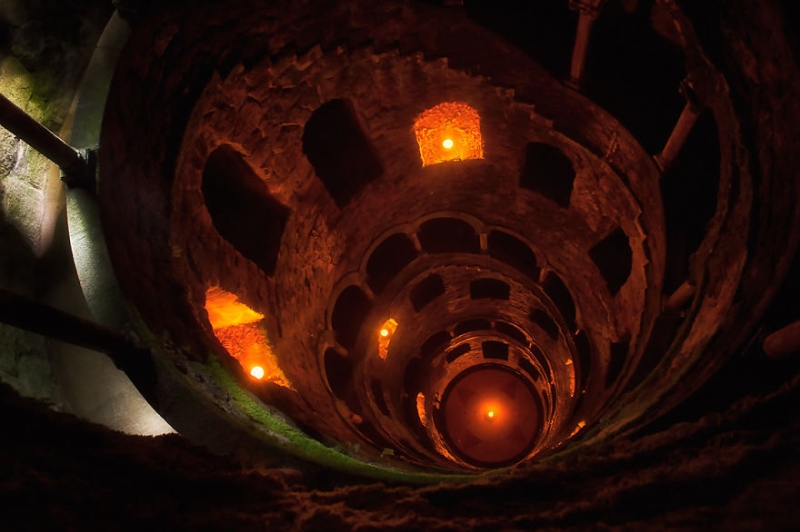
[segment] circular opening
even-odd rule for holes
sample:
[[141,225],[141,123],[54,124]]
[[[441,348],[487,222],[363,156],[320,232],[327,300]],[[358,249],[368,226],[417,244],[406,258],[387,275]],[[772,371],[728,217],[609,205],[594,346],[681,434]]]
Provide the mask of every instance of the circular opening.
[[535,391],[525,379],[511,370],[501,366],[482,365],[471,368],[457,376],[445,390],[440,413],[444,438],[451,450],[467,463],[479,467],[499,467],[512,464],[525,458],[534,447],[542,427],[542,412],[541,403]]

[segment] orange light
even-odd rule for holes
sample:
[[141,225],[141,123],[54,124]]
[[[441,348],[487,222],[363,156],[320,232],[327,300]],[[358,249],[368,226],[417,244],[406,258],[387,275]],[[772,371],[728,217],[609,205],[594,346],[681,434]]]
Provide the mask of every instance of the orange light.
[[574,436],[583,429],[586,425],[586,421],[582,419],[576,426],[570,435],[570,438]]
[[492,410],[490,410],[486,412],[486,418],[491,421],[495,416],[495,412]]
[[237,296],[218,287],[210,287],[206,293],[206,297],[205,308],[208,314],[208,317],[213,329],[216,330],[231,326],[253,323],[257,322],[263,319],[264,315],[253,310],[246,305],[239,302]]
[[425,397],[423,393],[419,392],[416,397],[416,404],[418,416],[420,421],[423,426],[427,427],[428,425],[427,413],[425,405]]
[[423,166],[451,161],[483,158],[483,146],[480,128],[480,117],[476,111],[465,103],[445,102],[423,112],[416,119],[413,127],[419,148]]
[[379,331],[379,337],[378,341],[379,355],[381,359],[386,359],[388,355],[388,351],[392,336],[396,330],[399,323],[390,317],[383,325]]
[[258,324],[265,317],[239,301],[236,295],[215,286],[207,289],[205,306],[215,337],[230,355],[238,361],[243,368],[250,368],[249,374],[259,380],[263,379],[290,389],[294,389],[279,366],[277,357],[273,351],[264,328]]

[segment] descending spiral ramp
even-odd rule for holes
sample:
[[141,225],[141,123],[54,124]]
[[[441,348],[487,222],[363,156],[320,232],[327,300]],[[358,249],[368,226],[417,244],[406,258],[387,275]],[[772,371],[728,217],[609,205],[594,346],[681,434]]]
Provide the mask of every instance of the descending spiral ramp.
[[[474,473],[533,461],[652,420],[688,394],[722,362],[702,359],[698,351],[715,337],[725,310],[733,301],[746,254],[751,185],[734,147],[736,141],[724,81],[702,57],[678,8],[665,1],[660,14],[675,27],[667,34],[688,64],[675,80],[676,114],[690,130],[702,112],[695,148],[710,192],[688,218],[708,230],[694,242],[681,237],[680,213],[670,209],[679,177],[670,174],[674,145],[656,155],[607,111],[577,90],[578,78],[561,83],[529,57],[455,10],[396,3],[340,2],[310,13],[308,6],[221,9],[212,5],[179,16],[192,45],[170,37],[170,16],[141,24],[132,37],[112,85],[101,141],[99,197],[108,247],[120,285],[136,310],[138,331],[161,356],[161,381],[180,379],[187,401],[157,383],[151,394],[158,409],[179,432],[219,448],[237,447],[230,430],[283,447],[286,439],[269,421],[278,419],[296,434],[367,463],[398,470]],[[238,421],[231,427],[200,411],[199,403]],[[604,2],[579,2],[581,13]],[[686,180],[697,174],[678,168]]]

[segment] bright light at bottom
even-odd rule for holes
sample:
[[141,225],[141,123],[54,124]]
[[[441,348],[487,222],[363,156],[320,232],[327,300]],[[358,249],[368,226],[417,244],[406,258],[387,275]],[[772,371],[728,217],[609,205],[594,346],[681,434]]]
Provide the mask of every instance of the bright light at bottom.
[[443,141],[442,146],[446,149],[451,149],[454,145],[454,144],[453,140],[448,138]]
[[262,379],[265,375],[265,370],[260,366],[254,366],[250,371],[250,375],[257,379]]

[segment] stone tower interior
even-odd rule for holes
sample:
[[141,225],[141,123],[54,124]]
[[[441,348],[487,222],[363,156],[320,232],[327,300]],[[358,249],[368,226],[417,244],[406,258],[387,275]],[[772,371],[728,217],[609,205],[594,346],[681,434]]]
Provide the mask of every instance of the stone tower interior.
[[0,529],[388,530],[788,530],[800,527],[800,267],[795,257],[800,233],[800,82],[796,25],[778,0],[551,0],[527,3],[479,0],[184,1],[0,0],[0,95],[72,145],[86,173],[80,180],[12,126],[9,111],[0,111],[0,246],[0,391],[2,406]]

